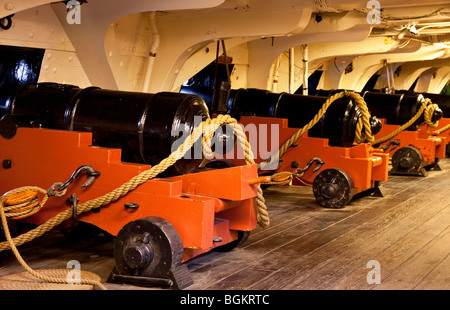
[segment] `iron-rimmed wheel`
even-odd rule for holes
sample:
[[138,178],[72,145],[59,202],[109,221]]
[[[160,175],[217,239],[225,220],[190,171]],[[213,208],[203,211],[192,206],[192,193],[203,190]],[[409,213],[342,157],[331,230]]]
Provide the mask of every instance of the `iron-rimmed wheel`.
[[328,208],[342,208],[350,201],[353,196],[353,182],[348,173],[341,169],[335,168],[325,169],[318,174],[314,180],[313,185],[313,192],[316,199],[321,206]]
[[158,217],[148,217],[136,220],[125,225],[118,234],[114,246],[114,255],[117,268],[120,274],[124,275],[139,276],[157,278],[167,278],[169,275],[169,271],[182,263],[184,253],[181,239],[175,228],[167,221]]
[[413,146],[407,146],[399,149],[392,155],[392,168],[391,173],[398,174],[415,175],[419,175],[423,173],[423,157],[419,149]]

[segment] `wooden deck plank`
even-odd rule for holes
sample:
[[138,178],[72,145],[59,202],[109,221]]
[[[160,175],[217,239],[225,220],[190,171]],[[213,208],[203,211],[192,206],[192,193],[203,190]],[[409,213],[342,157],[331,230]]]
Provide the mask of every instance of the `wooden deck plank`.
[[[270,289],[275,289],[286,288],[303,276],[303,273],[308,272],[311,268],[315,268],[324,258],[328,258],[328,254],[324,254],[321,252],[317,252],[317,250],[354,228],[379,215],[385,209],[395,209],[397,205],[410,196],[405,189],[405,191],[398,193],[394,196],[386,197],[376,201],[376,205],[371,208],[365,207],[340,221],[328,226],[324,229],[319,231],[314,231],[307,235],[284,245],[275,252],[270,252],[262,259],[261,264],[266,267],[271,261],[275,265],[282,266],[282,269],[290,275],[288,278],[281,278],[276,281],[269,281],[266,283],[277,283],[277,287],[270,287]],[[417,184],[413,186],[418,193],[420,187],[423,191],[429,186]],[[253,286],[254,289],[269,289],[265,283],[263,287]],[[277,277],[277,274],[272,275]]]
[[441,262],[429,273],[424,277],[420,283],[414,287],[414,289],[423,290],[449,290],[450,276],[450,251]]
[[[308,276],[291,288],[296,289],[328,289],[338,280],[344,277],[355,269],[361,266],[365,267],[369,261],[382,252],[390,245],[396,242],[407,234],[412,232],[422,225],[430,226],[427,222],[433,223],[431,227],[434,231],[441,229],[446,228],[447,223],[441,221],[441,216],[450,216],[450,210],[444,206],[436,204],[437,201],[445,196],[443,193],[431,201],[410,212],[409,204],[404,206],[403,210],[398,209],[383,215],[358,227],[342,237],[331,242],[325,247],[320,250],[326,253],[334,253],[324,263],[319,266]],[[369,270],[365,269],[366,275]],[[365,276],[361,278],[365,281]],[[384,263],[382,267],[384,270]]]
[[[447,208],[441,212],[436,214],[429,220],[424,223],[419,227],[415,227],[405,235],[400,237],[399,240],[393,243],[386,243],[386,249],[376,255],[369,256],[361,260],[359,266],[356,263],[354,271],[350,271],[345,275],[329,289],[372,289],[375,285],[367,283],[366,277],[368,273],[367,262],[371,259],[379,261],[381,269],[381,280],[383,281],[384,277],[389,274],[399,266],[419,249],[442,232],[448,225],[447,221],[450,217],[450,210]],[[447,282],[446,286],[450,285]]]
[[[447,257],[450,250],[450,224],[446,230],[434,238],[415,253],[390,273],[384,276],[381,284],[373,287],[373,289],[394,290],[410,290],[415,288],[440,262]],[[445,286],[446,290],[450,288],[450,283]],[[384,265],[384,261],[380,261],[380,265]]]
[[244,287],[247,287],[258,281],[265,278],[275,271],[263,269],[265,268],[251,266],[251,267],[244,268],[224,278],[220,281],[215,282],[205,286],[203,289],[212,290],[240,290]]
[[[251,287],[254,289],[283,289],[292,288],[291,284],[305,277],[313,271],[321,268],[326,262],[335,261],[339,265],[342,260],[344,262],[350,257],[352,253],[345,253],[353,250],[356,254],[360,251],[358,247],[349,249],[345,244],[341,243],[342,249],[338,247],[334,249],[326,243],[325,244],[309,251],[302,256],[299,254],[300,257],[289,262],[280,264],[282,272],[274,274],[270,277],[281,277],[276,279],[265,279],[267,280]],[[344,239],[358,238],[354,233],[353,235],[348,235],[351,237]],[[333,244],[333,240],[330,240],[330,244]],[[301,254],[301,249],[297,252]],[[280,251],[284,254],[284,249]],[[312,288],[307,286],[303,288]],[[272,286],[267,286],[272,283]],[[369,259],[367,257],[366,263]],[[373,242],[373,240],[369,240],[369,241]]]
[[[314,251],[307,251],[306,254],[311,253],[306,261],[297,263],[294,257],[292,263],[288,260],[279,262],[283,258],[277,259],[272,256],[268,256],[267,260],[273,259],[273,261],[280,263],[280,266],[292,265],[291,271],[276,273],[271,276],[276,277],[281,274],[283,276],[276,280],[270,280],[264,281],[258,285],[253,285],[252,288],[257,289],[276,289],[289,287],[290,284],[301,276],[304,271],[314,267],[320,259],[320,253],[318,253]],[[404,183],[401,187],[404,189],[402,197],[397,203],[410,195],[408,192],[408,187]],[[380,201],[376,201],[376,207],[377,213],[384,209],[380,205]],[[299,246],[296,250],[296,255],[301,256],[303,249]],[[386,197],[382,199],[385,204],[394,206],[391,201],[385,201]],[[310,238],[307,243],[318,246],[318,242],[313,242]],[[280,250],[280,251],[284,257],[286,257],[286,253],[285,249]],[[417,190],[417,185],[414,181],[413,189]],[[277,286],[267,286],[269,283],[273,283]],[[420,187],[425,190],[428,186],[424,185]],[[411,179],[402,179],[408,183],[409,183]],[[401,194],[401,192],[395,192],[396,197]],[[318,231],[316,234],[317,239],[320,239]],[[354,218],[351,218],[353,224],[355,223]],[[296,260],[303,260],[304,259],[300,258]],[[333,240],[331,235],[330,241]],[[363,210],[367,210],[366,206]],[[372,216],[376,216],[376,214],[372,214]],[[335,226],[339,226],[338,222]],[[308,264],[305,268],[305,263]],[[283,268],[286,270],[287,266]],[[393,199],[391,197],[387,199]]]

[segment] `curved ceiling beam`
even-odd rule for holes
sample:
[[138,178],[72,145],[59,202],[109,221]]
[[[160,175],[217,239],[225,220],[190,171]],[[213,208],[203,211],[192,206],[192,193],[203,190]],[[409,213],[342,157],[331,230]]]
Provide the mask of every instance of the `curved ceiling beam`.
[[[120,0],[96,0],[94,1],[88,1],[89,7],[99,15],[97,15],[100,19],[104,19],[107,15],[110,23],[122,16],[139,12],[142,12],[158,10],[173,10],[194,9],[207,8],[216,6],[221,4],[226,0],[175,0],[153,1],[129,0],[126,1],[126,5]],[[66,6],[62,1],[48,0],[2,0],[3,4],[0,4],[0,18],[22,11],[39,6],[47,4],[56,4],[60,6]]]
[[329,89],[339,88],[339,82],[346,67],[352,62],[366,54],[381,53],[389,52],[395,46],[394,42],[387,41],[382,37],[370,37],[358,42],[337,42],[334,47],[328,51],[324,58],[320,58],[312,62],[311,67],[313,69],[317,68],[319,64],[327,64],[319,82],[318,88]]
[[[381,53],[391,51],[393,44],[385,44],[383,37],[367,37],[359,41],[351,42],[325,42],[308,44],[309,64],[308,76],[323,65],[327,70],[327,74],[324,74],[320,81],[320,87],[329,88],[336,84],[336,79],[339,79],[346,66],[354,59],[360,56],[354,52],[363,54],[370,53]],[[297,70],[295,78],[294,88],[297,89],[303,84],[303,76],[301,52],[296,50],[295,55],[299,54],[296,64]],[[280,91],[288,91],[287,71],[288,66],[284,56],[285,61],[281,63],[281,67],[285,69],[280,71],[280,78],[278,79]],[[335,57],[339,57],[339,61],[335,62]],[[337,74],[333,74],[334,70]]]
[[446,84],[450,77],[450,66],[444,66],[442,67],[432,67],[425,71],[421,74],[414,90],[415,91],[420,92],[439,93]]
[[0,18],[14,14],[35,7],[53,2],[49,0],[11,0],[9,1],[1,1],[3,2],[0,6]]
[[339,84],[336,88],[345,89],[349,89],[357,91],[361,91],[371,76],[384,66],[385,59],[388,63],[412,61],[422,59],[433,59],[441,56],[445,53],[442,49],[432,46],[424,46],[416,52],[410,53],[388,53],[373,55],[369,55],[356,59],[353,63],[353,71],[346,74],[342,73]]
[[[370,33],[370,28],[364,19],[355,17],[354,13],[343,13],[339,14],[325,14],[320,24],[315,20],[315,16],[312,16],[306,28],[298,34],[286,37],[277,37],[273,40],[267,39],[260,39],[249,42],[248,46],[249,54],[248,87],[261,88],[265,89],[270,75],[270,70],[276,57],[292,47],[298,47],[302,45],[321,42],[332,42],[349,40],[354,41],[360,41],[367,37]],[[313,52],[309,52],[310,58],[316,57]],[[345,18],[350,16],[350,19]]]
[[[276,2],[268,0],[260,0],[256,1],[249,1],[247,6],[230,9],[214,9],[198,11],[190,11],[185,14],[175,12],[166,14],[157,14],[157,23],[160,30],[160,43],[152,72],[158,72],[157,76],[153,73],[148,91],[152,92],[164,90],[171,90],[178,87],[181,81],[177,77],[185,62],[197,52],[203,53],[199,49],[215,41],[225,39],[233,44],[245,42],[257,38],[271,36],[279,36],[298,33],[305,27],[309,21],[312,12],[310,8],[302,9],[283,5],[283,2]],[[207,65],[215,56],[214,52],[202,61]],[[261,20],[267,20],[267,23],[261,23]]]
[[118,84],[110,67],[108,57],[111,57],[111,52],[105,53],[105,34],[110,24],[122,16],[139,12],[150,11],[166,11],[171,10],[207,8],[222,4],[225,0],[178,0],[150,1],[128,0],[125,6],[121,0],[98,0],[96,1],[91,1],[81,6],[81,24],[67,24],[67,13],[66,6],[61,3],[53,3],[52,7],[76,50],[81,64],[85,70],[88,77],[92,84],[102,87],[112,89],[129,89],[132,87],[128,84]]
[[397,76],[394,77],[394,81],[397,89],[402,90],[409,89],[416,79],[425,71],[433,67],[437,67],[450,66],[450,58],[443,59],[435,59],[431,60],[415,61],[407,62],[402,64]]
[[440,93],[450,79],[450,66],[445,66],[447,67],[438,68],[435,73],[434,78],[430,83],[428,87],[427,92],[432,93]]

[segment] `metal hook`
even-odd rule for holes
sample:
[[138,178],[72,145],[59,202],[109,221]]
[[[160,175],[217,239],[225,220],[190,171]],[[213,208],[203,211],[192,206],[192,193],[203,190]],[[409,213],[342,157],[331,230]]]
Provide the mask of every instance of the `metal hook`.
[[83,165],[76,169],[72,175],[67,181],[57,188],[58,191],[63,191],[71,184],[84,172],[89,176],[87,181],[81,186],[82,188],[90,186],[100,174],[101,173],[97,171],[90,166],[88,165]]
[[300,169],[297,169],[296,172],[298,174],[303,172],[310,168],[310,167],[314,162],[317,163],[317,168],[316,166],[313,170],[314,172],[320,169],[325,162],[319,158],[317,157],[315,157],[311,159],[304,168]]
[[396,148],[400,145],[400,142],[399,141],[394,139],[395,140],[391,140],[390,142],[383,146],[379,147],[381,149],[384,151],[385,151],[391,146],[392,146],[390,150],[387,152],[390,152]]

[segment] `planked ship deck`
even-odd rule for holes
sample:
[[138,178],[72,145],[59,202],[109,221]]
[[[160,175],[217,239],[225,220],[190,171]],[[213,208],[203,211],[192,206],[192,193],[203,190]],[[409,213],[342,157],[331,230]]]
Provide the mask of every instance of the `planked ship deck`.
[[[382,197],[365,196],[353,200],[344,208],[335,210],[322,208],[316,203],[310,187],[271,187],[265,190],[265,198],[269,208],[271,223],[268,228],[254,230],[243,245],[229,252],[211,252],[186,263],[195,283],[185,290],[446,290],[450,288],[450,157],[439,161],[442,171],[429,171],[427,177],[390,176],[388,181],[381,184]],[[59,231],[51,232],[18,248],[24,259],[33,269],[65,268],[68,261],[79,260],[82,269],[97,273],[109,290],[136,290],[155,289],[106,282],[114,264],[112,238],[99,237],[75,241],[66,238]],[[9,256],[1,262],[0,277],[24,271],[13,256]],[[372,282],[374,271],[379,271],[380,284]]]

